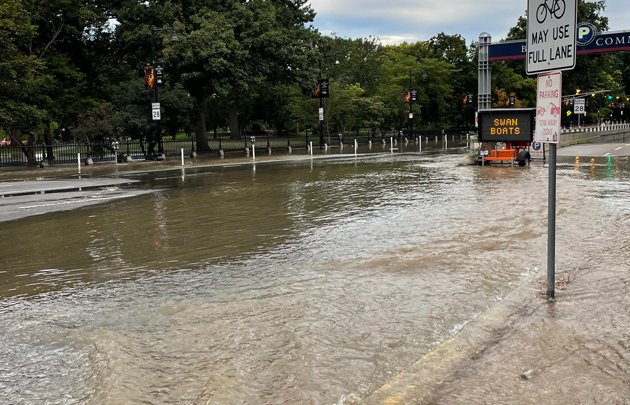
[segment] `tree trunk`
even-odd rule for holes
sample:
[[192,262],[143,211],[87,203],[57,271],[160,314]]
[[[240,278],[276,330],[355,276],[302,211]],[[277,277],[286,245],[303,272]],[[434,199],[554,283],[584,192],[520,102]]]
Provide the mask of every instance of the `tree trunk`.
[[28,162],[28,166],[35,166],[37,165],[37,161],[35,153],[36,143],[36,138],[35,133],[31,131],[28,136],[27,147],[28,151],[26,152]]
[[46,156],[44,157],[51,165],[55,158],[53,154],[53,142],[51,134],[51,125],[50,121],[45,122],[44,131],[44,141],[46,149]]
[[234,107],[230,107],[229,112],[229,124],[231,136],[231,138],[235,139],[239,139],[241,136],[239,120],[239,115],[237,109]]
[[29,134],[29,139],[27,145],[22,144],[21,139],[20,141],[21,134],[20,130],[14,129],[10,129],[9,134],[11,138],[12,145],[17,145],[21,149],[27,160],[28,166],[35,166],[36,164],[35,154],[34,147],[34,134]]
[[195,129],[196,147],[196,151],[199,153],[209,152],[210,150],[208,143],[206,123],[207,97],[203,97],[202,99],[194,99],[193,108],[193,115],[196,116]]
[[14,129],[10,129],[8,132],[11,139],[11,145],[20,146],[21,146],[20,137],[21,134],[19,130]]

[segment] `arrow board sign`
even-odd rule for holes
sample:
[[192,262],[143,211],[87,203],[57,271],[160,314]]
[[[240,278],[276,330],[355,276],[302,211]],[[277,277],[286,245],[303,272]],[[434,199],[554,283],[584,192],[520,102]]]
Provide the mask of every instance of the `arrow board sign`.
[[527,39],[526,70],[528,74],[532,75],[554,71],[570,70],[575,67],[577,50],[576,44],[577,0],[528,0],[527,19]]

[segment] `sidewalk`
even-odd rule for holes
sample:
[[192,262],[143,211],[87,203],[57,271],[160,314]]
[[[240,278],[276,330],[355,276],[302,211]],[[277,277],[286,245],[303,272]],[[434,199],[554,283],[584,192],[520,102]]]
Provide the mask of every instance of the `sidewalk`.
[[[558,295],[556,302],[548,303],[530,286],[523,287],[467,325],[451,339],[438,346],[363,402],[369,404],[582,404],[613,404],[626,405],[630,403],[630,319],[627,287],[630,283],[630,274],[621,263],[616,269],[590,269],[578,274],[574,282]],[[607,292],[600,289],[602,273],[618,280]]]
[[[607,214],[584,216],[583,222],[596,221],[592,233],[564,234],[558,253],[556,275],[556,302],[546,302],[546,269],[540,269],[533,278],[527,278],[508,295],[490,306],[458,331],[449,339],[441,343],[358,404],[462,404],[565,404],[630,405],[630,246],[628,236],[630,232],[630,217],[625,209]],[[580,199],[573,195],[564,198]]]

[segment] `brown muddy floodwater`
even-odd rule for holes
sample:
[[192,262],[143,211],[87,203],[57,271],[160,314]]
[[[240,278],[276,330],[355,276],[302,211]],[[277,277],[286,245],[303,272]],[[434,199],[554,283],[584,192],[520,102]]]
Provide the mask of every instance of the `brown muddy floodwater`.
[[[151,194],[65,212],[48,214],[2,223],[0,233],[4,251],[0,259],[0,402],[10,404],[59,403],[70,404],[181,403],[206,404],[334,404],[360,401],[517,289],[546,278],[547,167],[538,162],[527,168],[458,166],[465,149],[333,160],[193,170],[133,175]],[[603,272],[630,267],[630,163],[627,158],[578,163],[561,158],[558,176],[558,272],[580,270],[596,261]],[[603,289],[612,279],[594,277],[590,287]]]

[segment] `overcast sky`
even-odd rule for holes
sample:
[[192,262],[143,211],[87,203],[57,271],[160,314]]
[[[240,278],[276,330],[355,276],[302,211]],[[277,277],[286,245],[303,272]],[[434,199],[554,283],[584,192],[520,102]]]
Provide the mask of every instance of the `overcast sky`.
[[[314,25],[324,34],[355,38],[377,36],[383,44],[398,43],[404,41],[426,40],[441,32],[451,35],[460,33],[466,40],[467,44],[477,39],[481,32],[491,33],[494,42],[506,37],[508,30],[516,24],[519,16],[524,15],[527,7],[527,0],[311,0],[310,2],[317,14]],[[630,30],[630,0],[606,0],[606,9],[604,13],[609,19],[610,30]]]

